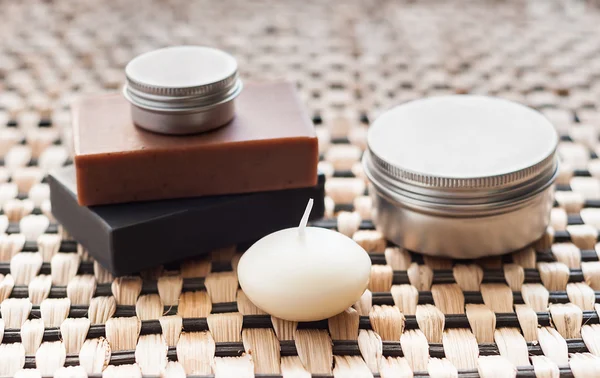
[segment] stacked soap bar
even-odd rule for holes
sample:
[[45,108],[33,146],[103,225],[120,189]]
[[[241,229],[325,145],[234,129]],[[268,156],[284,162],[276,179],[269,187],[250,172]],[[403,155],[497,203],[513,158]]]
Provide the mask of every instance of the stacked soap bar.
[[247,84],[236,103],[236,115],[232,122],[214,131],[188,136],[171,136],[152,133],[135,126],[131,120],[130,105],[121,94],[111,94],[84,98],[74,105],[75,162],[79,203],[84,206],[127,202],[277,190],[314,186],[317,178],[318,144],[313,125],[303,110],[292,84]]
[[132,121],[130,105],[121,93],[107,94],[83,98],[73,105],[75,165],[53,173],[49,178],[53,214],[69,232],[106,268],[115,275],[128,274],[157,265],[206,253],[214,249],[256,240],[274,231],[297,225],[309,198],[316,200],[312,218],[322,217],[324,210],[324,177],[317,176],[318,146],[313,125],[303,110],[293,85],[284,83],[247,85],[237,99],[235,117],[231,122],[213,131],[183,136],[157,134],[138,127]]

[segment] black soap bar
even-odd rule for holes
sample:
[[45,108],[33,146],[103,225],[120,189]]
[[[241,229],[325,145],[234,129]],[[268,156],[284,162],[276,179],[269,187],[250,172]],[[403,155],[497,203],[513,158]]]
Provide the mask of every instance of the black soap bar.
[[101,264],[114,275],[126,275],[159,265],[207,253],[215,249],[254,241],[272,232],[298,225],[310,197],[315,200],[310,219],[320,219],[324,213],[324,190],[325,178],[323,174],[319,174],[317,185],[313,187],[243,194],[191,198],[85,207],[78,204],[74,166],[69,166],[52,173],[48,178],[51,194],[52,213],[71,235]]

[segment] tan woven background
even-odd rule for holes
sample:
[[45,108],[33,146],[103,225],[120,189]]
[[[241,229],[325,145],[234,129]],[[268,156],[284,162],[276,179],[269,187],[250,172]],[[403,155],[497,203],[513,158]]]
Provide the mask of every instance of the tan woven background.
[[[0,174],[0,340],[0,376],[111,377],[164,376],[267,377],[446,377],[600,377],[600,266],[597,241],[600,224],[600,11],[584,1],[419,1],[233,1],[30,0],[0,2],[0,156],[4,156]],[[370,287],[358,304],[337,317],[320,322],[295,324],[270,317],[251,304],[238,287],[235,270],[241,252],[233,248],[216,251],[205,259],[158,268],[135,277],[114,279],[90,258],[51,217],[45,173],[70,161],[69,101],[78,93],[118,90],[123,80],[122,69],[131,57],[157,47],[182,43],[212,45],[231,51],[238,59],[245,80],[295,80],[317,126],[323,158],[320,168],[330,176],[327,185],[327,219],[317,223],[350,235],[371,253],[373,264]],[[364,147],[367,124],[382,109],[414,98],[445,93],[482,93],[518,100],[542,110],[553,122],[563,138],[558,152],[563,160],[551,225],[542,241],[505,257],[462,262],[426,257],[388,246],[369,221],[370,207],[359,162]]]

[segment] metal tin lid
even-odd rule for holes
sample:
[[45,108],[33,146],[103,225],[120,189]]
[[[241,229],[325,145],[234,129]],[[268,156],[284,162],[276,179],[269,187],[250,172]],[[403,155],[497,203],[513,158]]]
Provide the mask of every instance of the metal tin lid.
[[537,111],[513,102],[489,97],[464,95],[435,97],[413,101],[396,107],[382,114],[371,126],[368,133],[368,151],[364,158],[366,171],[376,181],[387,188],[421,200],[449,204],[466,203],[470,204],[498,202],[525,195],[548,185],[554,178],[557,168],[555,152],[559,138],[551,123]]
[[124,95],[135,105],[148,110],[173,112],[184,111],[195,111],[199,109],[217,105],[230,100],[237,96],[243,87],[238,77],[236,60],[226,52],[213,48],[197,46],[176,46],[156,50],[140,55],[129,62],[125,69],[127,83],[124,89]]

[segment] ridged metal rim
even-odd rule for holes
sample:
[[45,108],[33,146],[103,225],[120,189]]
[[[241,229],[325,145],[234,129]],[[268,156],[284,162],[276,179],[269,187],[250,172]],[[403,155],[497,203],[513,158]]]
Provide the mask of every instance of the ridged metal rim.
[[167,87],[148,85],[132,79],[126,74],[127,86],[135,91],[151,95],[173,97],[204,96],[209,96],[218,93],[227,91],[235,86],[238,79],[238,73],[236,68],[231,75],[219,81],[198,86],[184,87]]
[[416,172],[392,165],[376,155],[370,148],[369,153],[374,167],[388,178],[410,184],[422,187],[445,189],[494,189],[507,188],[536,177],[552,169],[554,165],[555,147],[549,155],[537,164],[509,173],[491,176],[467,178],[457,178],[429,175]]
[[463,214],[474,215],[497,214],[513,208],[533,197],[553,184],[559,172],[557,158],[553,156],[548,170],[540,171],[539,175],[503,189],[499,187],[491,189],[475,189],[467,190],[461,193],[451,190],[444,191],[437,188],[425,188],[406,184],[397,186],[389,182],[387,177],[383,177],[373,164],[372,154],[368,151],[363,155],[362,164],[366,175],[371,183],[380,192],[387,193],[388,199],[412,208],[452,216]]
[[183,97],[163,96],[145,93],[137,90],[126,84],[123,88],[123,95],[130,103],[143,109],[152,111],[178,113],[187,112],[197,112],[215,107],[225,102],[234,100],[241,92],[243,88],[243,84],[241,80],[236,77],[232,85],[219,92],[207,95],[192,95]]

